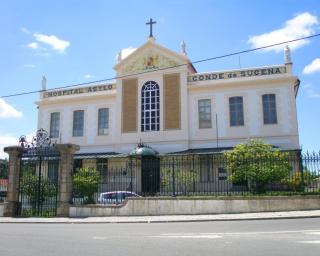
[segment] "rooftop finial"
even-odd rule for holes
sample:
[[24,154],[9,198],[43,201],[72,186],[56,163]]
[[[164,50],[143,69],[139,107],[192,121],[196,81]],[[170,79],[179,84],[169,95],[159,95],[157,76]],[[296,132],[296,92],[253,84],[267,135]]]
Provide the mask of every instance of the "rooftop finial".
[[45,91],[46,89],[46,85],[47,81],[45,76],[43,76],[42,79],[42,90]]
[[152,27],[153,24],[156,24],[156,21],[153,21],[151,17],[150,20],[150,21],[145,24],[150,26],[150,31],[149,38],[153,38]]
[[122,59],[122,50],[120,50],[117,55],[117,60],[119,63]]
[[184,40],[181,42],[181,51],[180,49],[181,54],[187,55],[186,50],[186,44]]
[[288,45],[286,45],[284,49],[284,52],[285,64],[291,64],[292,62],[291,57],[291,53],[290,49]]

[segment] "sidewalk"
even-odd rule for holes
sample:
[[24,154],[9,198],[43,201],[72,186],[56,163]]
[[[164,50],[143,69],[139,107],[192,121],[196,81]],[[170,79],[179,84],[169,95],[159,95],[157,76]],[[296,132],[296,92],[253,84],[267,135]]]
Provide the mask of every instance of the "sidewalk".
[[173,222],[190,222],[213,221],[224,221],[247,220],[257,220],[280,219],[308,218],[315,218],[320,217],[320,210],[310,210],[308,211],[299,211],[277,212],[248,213],[230,214],[201,215],[178,215],[156,216],[130,216],[108,217],[98,217],[76,218],[34,218],[36,217],[28,218],[18,218],[0,217],[0,223],[67,223],[74,224],[97,223],[150,223]]

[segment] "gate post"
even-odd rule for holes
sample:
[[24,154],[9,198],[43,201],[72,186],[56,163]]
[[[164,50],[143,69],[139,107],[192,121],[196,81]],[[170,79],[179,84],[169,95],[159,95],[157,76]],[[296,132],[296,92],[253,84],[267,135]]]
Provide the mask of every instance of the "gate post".
[[18,146],[10,146],[4,148],[4,152],[9,154],[8,178],[7,197],[7,202],[5,203],[4,214],[5,217],[14,217],[17,213],[18,206],[19,202],[19,185],[20,167],[20,163],[21,155],[23,150],[22,147]]
[[67,143],[69,144],[57,144],[56,147],[60,154],[60,165],[58,179],[59,184],[58,187],[58,193],[57,212],[57,216],[62,217],[69,217],[69,206],[72,199],[72,190],[73,184],[72,179],[73,171],[74,157],[74,153],[80,149],[78,145]]

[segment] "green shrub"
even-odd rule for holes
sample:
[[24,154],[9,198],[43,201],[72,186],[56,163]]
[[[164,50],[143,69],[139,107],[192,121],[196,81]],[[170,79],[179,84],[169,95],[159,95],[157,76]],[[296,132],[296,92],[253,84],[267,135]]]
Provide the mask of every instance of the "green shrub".
[[280,182],[289,175],[291,167],[288,160],[288,153],[273,149],[271,145],[257,139],[253,139],[243,143],[239,144],[232,150],[226,152],[225,156],[227,160],[227,168],[231,175],[227,178],[234,183],[246,183],[251,191],[257,193],[264,193],[267,184],[274,182]]
[[54,183],[47,177],[42,176],[40,182],[39,181],[39,176],[35,174],[34,170],[30,168],[23,167],[22,172],[22,176],[20,186],[21,193],[29,198],[32,212],[36,212],[37,204],[39,203],[41,206],[48,198],[56,196],[57,189]]
[[99,173],[96,169],[85,167],[84,168],[80,168],[76,174],[74,175],[73,180],[74,189],[75,193],[85,198],[84,204],[88,204],[95,203],[94,196],[94,192],[95,194],[98,190],[99,183],[101,182],[101,178]]

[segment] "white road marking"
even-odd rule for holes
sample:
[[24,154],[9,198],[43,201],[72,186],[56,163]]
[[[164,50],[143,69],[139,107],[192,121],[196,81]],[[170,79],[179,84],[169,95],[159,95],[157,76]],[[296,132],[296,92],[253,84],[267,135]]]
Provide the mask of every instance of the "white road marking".
[[312,241],[297,241],[297,243],[301,243],[312,244],[320,244],[320,240],[314,240]]
[[213,239],[222,238],[222,236],[216,235],[212,235],[206,234],[208,235],[202,234],[198,234],[190,235],[182,234],[180,235],[167,235],[153,236],[151,237],[162,238],[185,238],[202,239]]
[[107,238],[108,237],[103,237],[95,236],[94,235],[93,240],[106,240]]
[[305,232],[305,234],[312,235],[320,235],[320,232]]
[[285,230],[281,231],[271,231],[251,232],[236,232],[216,233],[165,233],[158,235],[161,236],[185,236],[200,235],[219,236],[230,236],[249,235],[259,235],[278,234],[297,233],[303,233],[307,234],[320,235],[320,230]]

